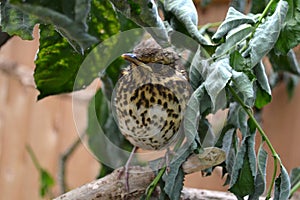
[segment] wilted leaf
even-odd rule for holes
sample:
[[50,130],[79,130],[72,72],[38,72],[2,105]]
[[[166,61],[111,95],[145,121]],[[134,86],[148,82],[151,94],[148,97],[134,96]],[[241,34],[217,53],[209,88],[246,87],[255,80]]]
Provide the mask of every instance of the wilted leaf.
[[[164,8],[167,12],[168,14],[167,18],[170,18],[170,23],[174,30],[179,31],[184,33],[187,31],[188,34],[194,39],[201,44],[203,44],[207,45],[212,44],[205,37],[201,35],[197,28],[198,22],[198,16],[197,11],[194,5],[192,0],[165,0],[164,3]],[[185,30],[180,30],[182,24]]]
[[300,42],[300,0],[287,0],[287,2],[289,6],[286,18],[284,22],[283,27],[280,33],[278,40],[275,45],[275,49],[283,54],[285,54],[289,52],[293,47],[297,46]]
[[266,18],[264,22],[258,26],[256,30],[252,39],[250,40],[248,49],[244,52],[243,56],[246,57],[249,53],[250,55],[251,63],[251,67],[253,67],[258,64],[263,57],[264,56],[273,48],[279,36],[280,31],[284,22],[285,17],[288,9],[288,5],[286,1],[280,0],[278,4],[277,5],[276,9],[272,16]]
[[[217,110],[217,108],[222,108],[226,103],[226,97],[224,97],[224,91],[222,92],[232,75],[231,72],[231,68],[229,64],[229,59],[225,58],[217,61],[211,64],[208,68],[207,76],[204,83],[205,88],[211,99],[212,104],[212,108],[213,110]],[[220,96],[222,101],[224,102],[219,102],[217,101]]]
[[255,162],[254,143],[255,134],[252,135],[249,135],[244,138],[240,147],[237,153],[236,160],[235,160],[231,176],[230,186],[229,191],[230,191],[240,198],[253,193],[255,189],[255,185],[254,185],[256,169],[255,165],[257,164]]
[[268,56],[270,61],[272,65],[273,70],[276,72],[289,72],[296,75],[300,75],[300,70],[298,62],[294,51],[293,50],[287,51],[289,52],[285,55],[279,54],[281,55],[279,55],[274,52],[276,51],[272,49],[269,53]]
[[236,93],[240,93],[240,95],[242,95],[244,101],[248,106],[252,106],[250,102],[254,99],[253,82],[253,80],[250,80],[246,74],[242,72],[238,72],[234,70],[232,70],[232,78],[231,78],[233,85],[234,83],[234,88],[236,88]]
[[188,149],[183,150],[183,152],[176,152],[177,155],[171,163],[169,167],[170,167],[170,171],[167,175],[166,172],[163,176],[163,179],[165,183],[164,192],[168,195],[170,199],[180,199],[181,191],[183,187],[184,173],[182,169],[182,165],[186,160],[191,153],[192,151],[190,148]]
[[[74,10],[67,10],[68,13],[63,12],[66,5],[64,5],[62,1],[58,6],[57,4],[45,3],[41,5],[38,2],[40,1],[32,1],[29,3],[26,1],[17,0],[9,1],[13,6],[21,11],[33,16],[37,19],[39,23],[51,24],[55,26],[58,32],[65,37],[72,46],[77,51],[82,54],[84,53],[84,50],[90,47],[94,44],[98,42],[98,39],[88,33],[88,28],[86,23],[89,11],[90,11],[90,0],[78,0],[68,1],[68,5],[69,4],[73,5]],[[67,8],[71,8],[71,6]]]
[[155,3],[153,1],[149,0],[125,1],[111,0],[111,1],[118,10],[125,16],[133,21],[137,24],[145,28],[162,47],[169,46],[167,32],[161,19],[158,13],[157,7]]
[[230,7],[228,11],[225,19],[220,26],[217,31],[213,36],[212,38],[214,41],[218,41],[219,40],[223,37],[230,31],[235,28],[243,24],[253,24],[255,23],[255,19],[251,17],[247,16],[233,8],[234,7]]
[[21,11],[13,7],[6,2],[7,3],[1,3],[1,28],[3,32],[7,32],[10,35],[16,35],[20,37],[25,40],[32,40],[33,38],[33,30],[34,26],[37,22],[36,18]]
[[247,132],[247,114],[241,106],[237,103],[231,103],[229,109],[228,119],[227,120],[227,124],[231,125],[236,128],[240,129],[241,133],[244,134]]
[[258,151],[257,166],[257,170],[255,180],[255,192],[249,196],[249,200],[256,200],[264,193],[266,186],[266,176],[267,158],[267,152],[264,150],[262,145],[261,145]]
[[282,165],[280,165],[280,175],[276,178],[275,183],[274,200],[287,200],[289,196],[290,190],[290,181],[289,176],[284,166]]
[[192,144],[193,144],[192,149],[196,149],[197,148],[197,144],[195,143],[196,137],[198,134],[198,125],[200,116],[200,101],[199,99],[204,96],[204,86],[202,85],[194,91],[190,98],[188,102],[183,121],[184,133],[187,139],[187,143]]
[[215,53],[214,56],[217,57],[226,53],[229,53],[235,50],[237,46],[247,38],[252,32],[254,30],[253,26],[252,26],[248,24],[243,24],[245,25],[241,25],[234,29],[229,32],[226,36],[225,43],[222,44],[217,48]]
[[291,186],[292,187],[293,187],[298,184],[300,183],[300,167],[292,169],[290,176]]
[[268,0],[252,0],[251,2],[251,6],[250,13],[256,14],[258,13],[262,13],[266,6],[268,2]]
[[254,73],[257,79],[257,86],[256,93],[255,106],[260,109],[261,108],[270,102],[272,98],[270,86],[269,85],[267,76],[265,70],[264,66],[261,61],[254,68]]
[[230,4],[230,6],[231,6],[237,10],[238,11],[244,13],[247,5],[247,1],[245,0],[232,0]]

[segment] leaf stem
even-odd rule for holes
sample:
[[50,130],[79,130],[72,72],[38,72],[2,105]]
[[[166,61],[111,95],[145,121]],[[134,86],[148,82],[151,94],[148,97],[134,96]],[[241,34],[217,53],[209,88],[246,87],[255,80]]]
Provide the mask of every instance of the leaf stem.
[[254,29],[249,37],[247,41],[247,43],[244,47],[242,51],[244,51],[246,48],[247,50],[247,48],[249,44],[249,42],[253,37],[256,31],[256,30],[260,24],[261,24],[263,19],[265,18],[268,13],[269,10],[271,6],[275,1],[276,0],[270,0],[266,7],[265,8],[263,12],[258,19],[257,23],[255,25]]
[[300,180],[298,183],[291,188],[290,194],[289,198],[291,198],[296,191],[300,188]]
[[148,187],[146,192],[147,196],[146,195],[146,200],[149,200],[150,199],[153,192],[159,182],[163,175],[166,169],[166,167],[163,167],[163,169],[162,167],[155,178]]
[[227,85],[231,93],[235,99],[242,107],[245,111],[249,117],[253,122],[255,126],[259,132],[261,136],[263,141],[266,142],[266,143],[270,150],[274,159],[274,170],[270,187],[269,187],[266,199],[269,199],[271,195],[272,189],[274,185],[276,177],[277,171],[277,163],[278,161],[281,162],[279,156],[268,138],[266,134],[260,125],[255,118],[252,112],[251,108],[248,107],[238,95],[232,87],[229,84]]

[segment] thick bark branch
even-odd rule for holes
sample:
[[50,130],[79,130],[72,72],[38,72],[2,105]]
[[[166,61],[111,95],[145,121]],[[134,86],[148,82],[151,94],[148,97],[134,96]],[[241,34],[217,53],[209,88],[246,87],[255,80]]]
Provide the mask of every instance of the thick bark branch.
[[[126,191],[124,175],[122,173],[123,168],[116,169],[114,172],[101,179],[91,182],[58,197],[54,200],[65,200],[86,199],[84,200],[111,199],[117,200],[122,199],[138,199],[144,194],[146,189],[155,177],[155,173],[148,167],[132,166],[129,171],[129,186],[130,190]],[[225,160],[225,152],[220,149],[212,147],[213,148],[206,148],[203,154],[195,155],[195,154],[190,156],[183,166],[184,173],[191,173],[205,169],[219,164]],[[182,199],[200,199],[198,198],[188,198],[196,195],[191,195],[191,190],[185,188],[182,192]],[[200,194],[203,195],[210,195],[212,194],[201,189]],[[236,199],[232,195],[225,193],[229,197],[225,196],[222,196],[229,200],[231,195],[233,197],[230,199]],[[214,198],[203,198],[206,199],[217,199],[219,198]]]

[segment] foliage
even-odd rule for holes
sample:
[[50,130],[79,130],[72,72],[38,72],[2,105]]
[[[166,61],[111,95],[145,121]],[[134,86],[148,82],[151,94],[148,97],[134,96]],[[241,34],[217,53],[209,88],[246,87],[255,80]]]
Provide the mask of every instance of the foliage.
[[[103,132],[114,144],[129,150],[129,145],[120,133],[113,119],[109,104],[113,88],[124,62],[118,58],[106,70],[93,63],[86,68],[82,76],[78,76],[80,66],[94,47],[117,33],[137,27],[144,27],[162,47],[170,45],[169,41],[177,47],[174,31],[187,35],[193,39],[192,49],[199,49],[192,56],[189,72],[190,83],[194,91],[188,103],[184,121],[184,131],[190,144],[171,165],[172,173],[165,175],[161,170],[155,184],[161,181],[162,193],[172,199],[179,199],[184,177],[181,165],[191,153],[201,153],[203,146],[203,138],[210,128],[206,120],[207,115],[221,109],[229,109],[226,123],[219,137],[209,143],[226,151],[226,161],[222,164],[224,175],[228,173],[226,182],[229,186],[229,191],[233,193],[240,199],[248,195],[248,199],[256,199],[263,194],[266,188],[266,168],[268,155],[263,143],[269,148],[274,159],[274,171],[270,186],[267,190],[267,200],[271,197],[274,185],[274,199],[286,199],[300,187],[299,169],[294,169],[290,178],[276,151],[254,116],[252,108],[260,109],[270,102],[272,97],[271,90],[275,83],[270,84],[264,67],[263,58],[268,57],[273,69],[270,76],[287,75],[292,80],[299,75],[299,67],[293,51],[300,41],[300,0],[272,0],[268,1],[252,0],[249,14],[243,13],[247,5],[246,1],[232,1],[225,19],[219,25],[217,30],[210,28],[216,24],[208,24],[199,29],[197,13],[192,1],[175,0],[177,1],[161,0],[156,4],[149,0],[128,1],[82,0],[60,1],[61,2],[31,0],[27,1],[11,0],[1,4],[2,21],[1,30],[11,35],[18,35],[24,39],[32,39],[32,31],[35,24],[40,23],[40,47],[37,57],[34,77],[40,94],[39,98],[80,89],[87,85],[101,73],[102,87],[91,101],[89,109],[89,125],[88,130],[90,148],[100,160],[102,155],[112,151],[105,144],[97,132]],[[257,130],[262,139],[257,154],[255,150],[255,139]],[[116,152],[113,159],[122,159],[126,155]],[[106,63],[105,55],[100,55],[97,61]],[[287,91],[291,94],[296,84],[291,84]],[[159,17],[158,7],[165,17]],[[93,126],[98,121],[102,129]],[[133,40],[129,38],[127,44],[133,44]],[[146,27],[157,27],[156,31]],[[279,163],[280,173],[276,174]],[[107,44],[107,49],[113,48]],[[238,132],[243,136],[238,138]],[[209,4],[210,0],[203,3]]]

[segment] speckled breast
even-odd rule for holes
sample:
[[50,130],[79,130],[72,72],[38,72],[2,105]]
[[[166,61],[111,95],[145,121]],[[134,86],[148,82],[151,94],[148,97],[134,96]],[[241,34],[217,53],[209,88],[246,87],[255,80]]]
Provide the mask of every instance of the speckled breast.
[[149,69],[139,66],[131,67],[119,80],[113,92],[112,107],[116,121],[122,134],[134,145],[143,149],[152,150],[160,150],[167,147],[177,138],[179,129],[186,106],[188,100],[192,91],[190,85],[184,76],[174,69],[168,66],[160,64],[149,64]]

